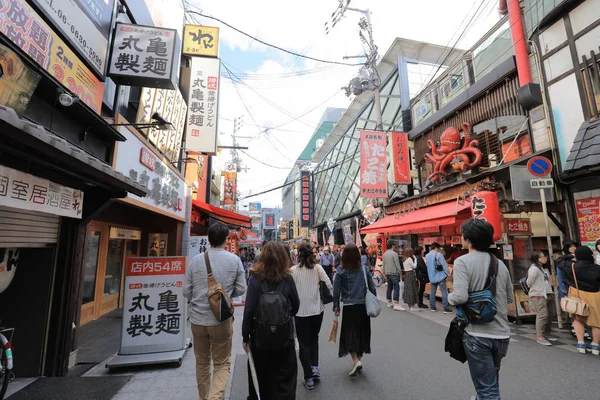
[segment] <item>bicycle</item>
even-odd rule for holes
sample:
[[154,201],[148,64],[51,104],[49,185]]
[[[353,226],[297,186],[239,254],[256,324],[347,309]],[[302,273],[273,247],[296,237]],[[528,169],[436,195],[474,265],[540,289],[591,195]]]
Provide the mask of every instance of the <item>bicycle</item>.
[[[13,364],[12,345],[11,343],[14,332],[14,328],[5,328],[1,327],[1,321],[0,324],[0,396],[0,400],[3,400],[8,387],[9,382],[14,378],[14,374],[12,372]],[[6,336],[6,335],[8,335],[8,340]]]

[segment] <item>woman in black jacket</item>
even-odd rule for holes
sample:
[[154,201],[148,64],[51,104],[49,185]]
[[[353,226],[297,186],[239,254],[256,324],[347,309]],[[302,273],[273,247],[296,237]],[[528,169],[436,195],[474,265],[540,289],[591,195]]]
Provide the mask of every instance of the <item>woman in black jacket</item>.
[[[589,305],[590,315],[586,317],[575,315],[570,315],[574,320],[574,328],[577,336],[578,342],[576,346],[578,352],[584,354],[589,351],[594,355],[600,355],[600,267],[594,263],[593,252],[589,247],[583,246],[579,246],[575,251],[575,261],[567,268],[563,263],[562,270],[565,280],[569,286],[569,297],[576,297],[580,298]],[[593,341],[590,345],[586,345],[584,340],[585,326],[586,324],[592,328],[592,337]]]
[[422,255],[423,251],[423,247],[419,246],[416,247],[414,252],[415,254],[417,266],[417,276],[419,285],[418,300],[419,301],[418,306],[421,309],[425,309],[430,308],[423,303],[423,298],[425,290],[427,283],[429,283],[429,279],[427,270],[427,266],[424,259]]
[[[253,357],[256,371],[261,399],[295,400],[296,396],[297,376],[297,364],[294,340],[293,318],[299,310],[300,301],[295,283],[290,271],[291,263],[289,255],[282,244],[277,242],[268,242],[263,248],[259,259],[254,268],[254,272],[248,284],[242,327],[243,346],[247,354],[250,348]],[[263,346],[257,344],[255,326],[255,321],[261,297],[265,292],[264,287],[269,291],[280,291],[287,300],[289,307],[289,319],[287,325],[289,340],[283,349],[266,349],[268,343]],[[249,399],[257,399],[256,392],[252,379],[250,366],[248,366],[249,392]]]

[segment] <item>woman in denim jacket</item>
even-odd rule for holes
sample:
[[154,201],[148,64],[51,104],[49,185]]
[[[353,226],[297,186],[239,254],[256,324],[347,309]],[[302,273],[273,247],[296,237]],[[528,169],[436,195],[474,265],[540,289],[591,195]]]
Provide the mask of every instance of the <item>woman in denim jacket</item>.
[[[341,267],[337,269],[334,281],[334,303],[333,310],[338,317],[340,313],[340,300],[344,303],[339,344],[339,358],[351,354],[353,366],[349,374],[352,378],[363,369],[361,361],[363,354],[371,352],[370,344],[371,332],[370,317],[366,314],[365,300],[367,284],[370,292],[376,295],[376,291],[372,276],[367,267],[361,265],[361,255],[356,245],[348,245],[342,254]],[[365,273],[367,283],[365,285]]]

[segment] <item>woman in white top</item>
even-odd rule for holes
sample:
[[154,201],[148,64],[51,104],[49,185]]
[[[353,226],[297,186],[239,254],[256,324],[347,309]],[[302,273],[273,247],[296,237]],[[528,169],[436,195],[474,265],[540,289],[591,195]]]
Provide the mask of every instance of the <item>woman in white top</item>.
[[408,248],[404,250],[403,257],[403,265],[405,273],[404,278],[405,285],[403,295],[403,300],[408,306],[410,311],[414,311],[419,301],[419,292],[416,271],[416,259],[412,248]]
[[298,249],[298,258],[299,264],[291,268],[292,273],[297,289],[300,300],[300,308],[295,317],[296,332],[299,345],[299,356],[304,372],[304,383],[307,389],[312,390],[314,386],[314,378],[320,378],[318,347],[318,340],[323,318],[324,307],[320,296],[319,281],[324,281],[329,290],[333,289],[331,282],[322,266],[318,264],[313,254],[313,250],[309,244],[301,244]]
[[543,267],[548,261],[547,257],[543,252],[537,251],[533,251],[531,258],[532,264],[527,273],[527,285],[530,287],[528,295],[535,308],[536,316],[536,330],[537,342],[542,345],[551,346],[550,341],[558,340],[550,336],[551,332],[551,319],[549,310],[553,300],[552,296],[553,292],[548,277],[549,271]]

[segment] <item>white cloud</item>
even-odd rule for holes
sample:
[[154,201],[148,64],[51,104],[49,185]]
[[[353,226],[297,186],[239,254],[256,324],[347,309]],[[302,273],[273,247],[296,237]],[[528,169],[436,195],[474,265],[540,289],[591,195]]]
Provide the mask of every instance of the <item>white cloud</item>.
[[[248,145],[250,155],[266,163],[284,167],[289,167],[304,148],[326,107],[346,107],[350,103],[340,90],[357,71],[358,67],[329,65],[309,60],[300,60],[296,57],[271,49],[207,18],[197,17],[203,24],[221,27],[220,44],[242,54],[250,51],[264,52],[264,60],[258,69],[250,70],[244,65],[241,57],[234,61],[224,58],[224,62],[249,74],[237,87],[246,105],[240,99],[235,87],[227,77],[227,71],[222,67],[222,82],[220,98],[220,117],[232,118],[244,115],[244,126],[237,135],[256,137],[252,139],[239,139],[240,145]],[[362,54],[357,25],[361,14],[349,11],[329,35],[324,35],[324,25],[338,5],[338,0],[307,0],[300,2],[273,0],[248,1],[236,0],[192,1],[205,14],[214,16],[241,30],[272,44],[317,58],[343,62],[343,56]],[[396,36],[445,45],[457,31],[467,13],[472,14],[479,5],[481,0],[423,0],[417,1],[353,0],[350,7],[371,9],[374,38],[381,54],[385,53]],[[254,193],[282,184],[289,171],[270,168],[241,154],[250,171],[239,174],[238,188],[242,194]],[[468,48],[499,19],[496,10],[498,0],[483,0],[482,13],[457,47]],[[247,200],[263,202],[267,206],[278,206],[281,201],[281,190]],[[223,144],[231,144],[232,122],[220,118],[219,129],[224,134],[219,137]],[[259,134],[262,129],[252,124],[274,127],[286,123],[281,129]],[[330,100],[295,121],[292,117],[300,115],[331,97]],[[286,156],[279,154],[269,142],[267,138]]]

